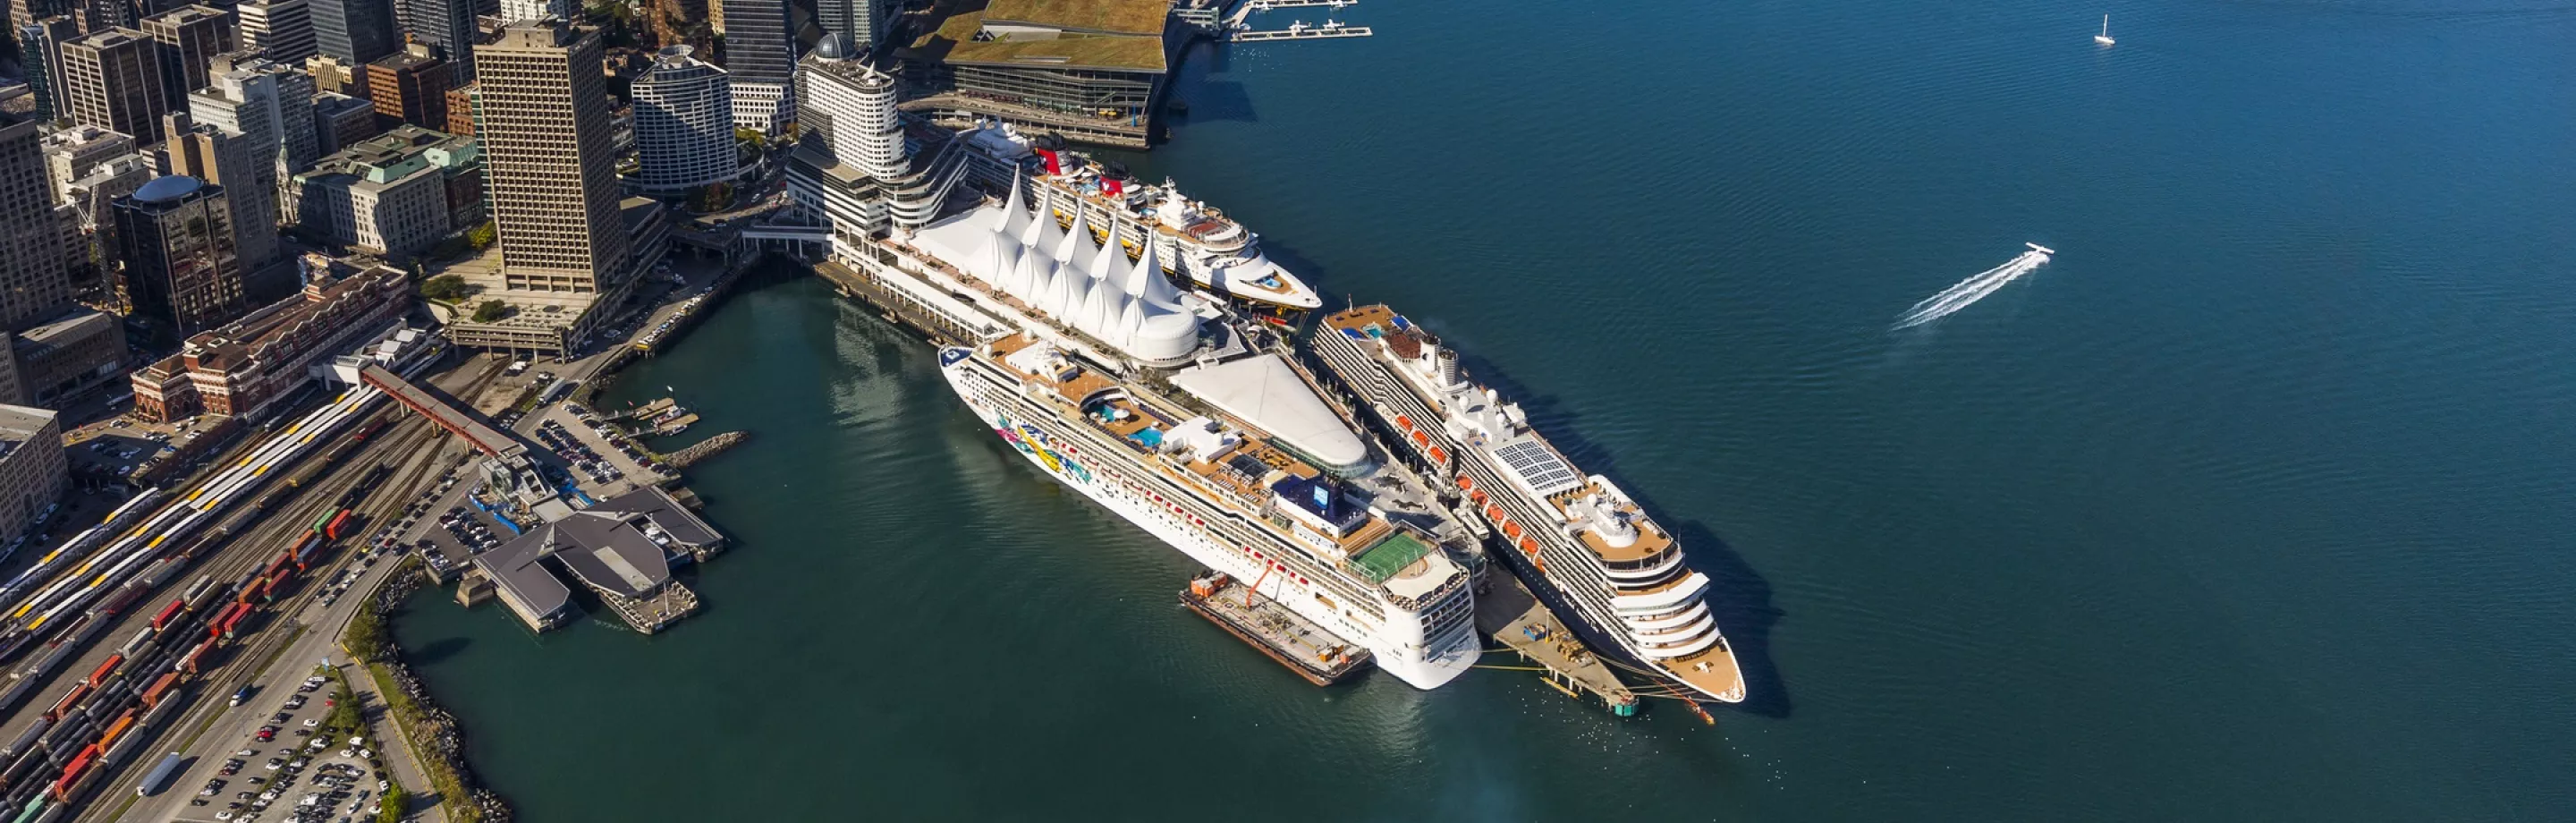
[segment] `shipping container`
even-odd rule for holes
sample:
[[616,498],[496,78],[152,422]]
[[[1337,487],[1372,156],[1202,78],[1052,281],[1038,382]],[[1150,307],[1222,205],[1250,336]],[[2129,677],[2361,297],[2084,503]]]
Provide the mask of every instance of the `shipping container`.
[[151,628],[157,631],[168,627],[171,622],[185,610],[187,604],[185,599],[175,599],[157,613],[151,624]]
[[151,643],[157,632],[155,628],[147,626],[139,629],[127,642],[119,646],[119,653],[127,657],[131,658]]
[[212,650],[220,641],[211,637],[195,647],[188,653],[180,658],[173,668],[178,672],[192,675],[198,672],[204,656]]
[[129,709],[118,716],[116,720],[110,723],[98,741],[98,745],[105,747],[112,747],[117,740],[128,731],[132,729],[136,721],[137,711]]
[[180,681],[180,674],[176,672],[165,672],[155,679],[140,696],[141,703],[147,708],[156,706]]
[[68,802],[85,784],[85,780],[98,755],[98,747],[92,745],[83,750],[67,765],[60,778],[52,785],[52,796],[58,801]]
[[66,712],[78,706],[81,700],[87,697],[92,689],[90,684],[83,682],[74,685],[44,716],[61,719]]
[[322,534],[329,539],[335,540],[342,537],[344,528],[349,525],[353,515],[351,510],[344,508],[339,511],[336,517],[332,518]]
[[310,528],[311,532],[322,533],[327,533],[328,527],[332,520],[342,512],[338,511],[324,511],[314,522]]
[[254,611],[246,609],[236,613],[236,614],[219,627],[222,637],[227,640],[234,639],[243,631],[241,627],[243,623]]
[[112,654],[108,659],[102,662],[87,679],[88,685],[95,687],[103,683],[107,677],[124,659],[124,654]]

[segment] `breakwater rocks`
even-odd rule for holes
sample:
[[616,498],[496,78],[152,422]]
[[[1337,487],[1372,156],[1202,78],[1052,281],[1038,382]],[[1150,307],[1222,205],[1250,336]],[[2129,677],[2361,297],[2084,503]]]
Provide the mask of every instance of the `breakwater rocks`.
[[748,432],[740,431],[732,431],[719,434],[671,454],[668,462],[675,468],[687,468],[717,453],[746,441],[750,436]]
[[[389,710],[430,772],[434,788],[451,807],[451,817],[462,820],[478,820],[484,823],[511,823],[516,815],[503,797],[480,782],[466,758],[462,726],[451,713],[438,706],[423,680],[401,660],[398,646],[381,643],[380,659],[364,661],[380,670],[400,697],[388,695]],[[421,574],[395,574],[367,605],[378,620],[389,620],[395,608],[428,582]]]

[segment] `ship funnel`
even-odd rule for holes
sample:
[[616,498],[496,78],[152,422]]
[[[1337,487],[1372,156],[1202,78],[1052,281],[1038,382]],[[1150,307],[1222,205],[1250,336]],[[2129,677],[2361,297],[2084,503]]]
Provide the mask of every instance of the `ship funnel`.
[[1461,382],[1457,352],[1442,347],[1435,355],[1440,385],[1444,387],[1454,387]]

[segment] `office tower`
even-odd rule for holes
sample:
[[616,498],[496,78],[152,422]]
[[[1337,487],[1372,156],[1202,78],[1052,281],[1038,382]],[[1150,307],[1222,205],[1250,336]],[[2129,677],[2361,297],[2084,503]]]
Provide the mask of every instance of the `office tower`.
[[847,38],[852,57],[865,57],[883,40],[885,25],[883,0],[816,0],[816,19],[826,35],[837,34]]
[[477,139],[485,155],[491,208],[497,224],[505,286],[512,289],[589,293],[609,290],[622,281],[630,248],[619,205],[609,103],[601,70],[602,44],[597,29],[559,23],[511,24],[495,40],[476,49],[478,84]]
[[60,52],[61,43],[79,36],[77,23],[69,16],[54,16],[18,26],[16,31],[21,51],[21,59],[32,94],[35,98],[36,120],[47,121],[67,117],[68,110],[63,101],[63,80]]
[[245,274],[261,270],[277,255],[278,202],[277,144],[265,134],[249,135],[197,123],[184,111],[165,116],[164,168],[169,174],[189,177],[213,184],[224,192],[230,213],[238,269]]
[[54,17],[63,17],[69,20],[72,26],[71,33],[61,39],[68,39],[87,32],[81,26],[85,19],[84,4],[78,0],[7,0],[7,18],[13,30]]
[[451,134],[470,137],[474,134],[472,116],[473,105],[472,99],[476,86],[470,83],[459,87],[450,89],[447,94],[448,119],[446,125],[442,130]]
[[208,66],[215,55],[233,51],[238,47],[230,13],[218,8],[202,5],[187,5],[154,15],[143,21],[142,30],[157,43],[164,80],[164,97],[175,104],[185,100],[187,93],[206,87]]
[[312,78],[290,65],[269,59],[238,53],[218,56],[210,66],[210,82],[208,87],[189,96],[189,112],[197,122],[256,139],[269,149],[287,169],[301,168],[323,156],[314,122],[313,103],[315,93]]
[[69,196],[69,183],[88,175],[96,166],[108,159],[134,153],[138,146],[131,136],[90,125],[75,124],[43,136],[41,142],[53,199],[59,202]]
[[187,176],[158,177],[115,203],[117,257],[135,313],[157,319],[169,335],[179,339],[228,322],[243,313],[245,301],[228,205],[223,189]]
[[388,127],[397,123],[406,123],[432,129],[443,127],[447,119],[447,94],[454,73],[446,62],[436,57],[434,48],[425,44],[410,42],[402,52],[384,57],[370,64],[366,73],[372,102],[380,116],[380,123]]
[[443,59],[447,70],[453,73],[448,86],[470,82],[472,75],[471,50],[478,33],[472,0],[392,0],[396,19],[401,32],[409,36],[413,42],[434,47],[433,55]]
[[0,224],[11,228],[0,232],[0,329],[17,331],[56,312],[71,302],[62,214],[58,214],[36,120],[0,115]]
[[505,21],[538,21],[554,19],[565,19],[571,16],[574,5],[572,0],[499,0],[499,17]]
[[298,225],[307,232],[337,244],[376,254],[403,255],[424,251],[453,232],[456,225],[451,214],[451,181],[473,157],[473,141],[406,124],[327,157],[310,169],[295,175],[289,188]]
[[735,178],[739,167],[726,71],[693,58],[691,46],[677,45],[662,48],[654,65],[632,82],[633,128],[638,154],[637,181],[645,194],[670,195]]
[[308,0],[248,0],[235,7],[243,48],[256,50],[269,59],[289,65],[301,65],[304,60],[319,52]]
[[313,106],[313,121],[318,138],[317,149],[326,155],[380,133],[377,114],[368,100],[324,92],[315,94]]
[[160,117],[170,109],[158,55],[158,44],[136,30],[122,28],[93,33],[64,43],[61,48],[66,108],[71,120],[131,135],[141,144],[157,143],[161,138]]
[[319,53],[337,58],[346,66],[364,65],[396,51],[400,46],[388,0],[307,0]]
[[730,78],[735,125],[776,136],[793,119],[794,103],[790,98],[795,60],[795,44],[789,28],[790,17],[787,0],[718,0],[723,26],[725,53],[723,65]]

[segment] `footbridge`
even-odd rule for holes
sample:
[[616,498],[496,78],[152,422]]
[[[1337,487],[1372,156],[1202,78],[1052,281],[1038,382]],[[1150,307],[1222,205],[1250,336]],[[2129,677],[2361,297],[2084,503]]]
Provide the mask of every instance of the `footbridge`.
[[371,364],[360,370],[361,382],[383,391],[396,401],[489,455],[506,460],[524,461],[528,452],[526,445],[514,437],[493,427],[478,414],[468,409],[459,408],[440,395],[432,393],[379,366]]

